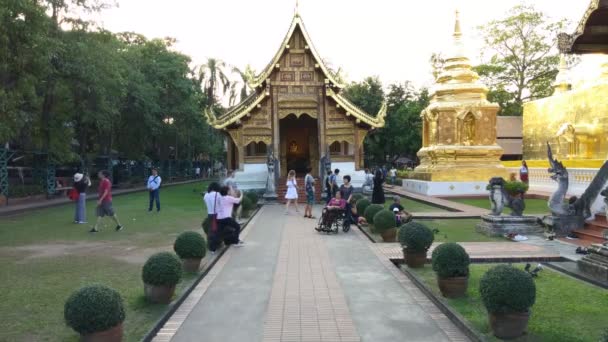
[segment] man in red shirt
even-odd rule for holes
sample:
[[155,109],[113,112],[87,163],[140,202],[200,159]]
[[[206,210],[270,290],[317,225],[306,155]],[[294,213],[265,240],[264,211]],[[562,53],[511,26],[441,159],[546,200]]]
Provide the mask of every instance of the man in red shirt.
[[108,216],[112,218],[117,225],[115,229],[117,231],[121,231],[123,228],[114,212],[112,205],[112,198],[111,189],[112,185],[109,178],[110,174],[107,170],[103,170],[98,173],[98,175],[100,182],[98,189],[98,199],[96,212],[97,214],[97,221],[94,227],[89,231],[92,233],[100,232],[98,228],[101,221],[104,216]]

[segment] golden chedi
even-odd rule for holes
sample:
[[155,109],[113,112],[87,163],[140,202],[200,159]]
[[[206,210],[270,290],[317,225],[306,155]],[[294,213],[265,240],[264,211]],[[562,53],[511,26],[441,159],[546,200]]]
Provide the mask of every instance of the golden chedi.
[[[486,95],[489,89],[479,81],[479,75],[473,70],[469,59],[465,56],[459,19],[457,11],[453,41],[453,48],[431,92],[430,105],[420,113],[423,120],[423,148],[417,153],[422,163],[415,170],[413,179],[436,182],[486,182],[493,177],[508,177],[508,171],[499,162],[504,150],[496,142],[496,116],[500,105],[488,101]],[[474,184],[477,191],[485,189],[479,189],[480,184]],[[461,188],[460,193],[469,192]]]

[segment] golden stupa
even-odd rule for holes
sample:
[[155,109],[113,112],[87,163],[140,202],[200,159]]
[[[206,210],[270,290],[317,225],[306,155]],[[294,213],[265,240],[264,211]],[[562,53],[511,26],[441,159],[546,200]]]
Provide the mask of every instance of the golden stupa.
[[504,150],[496,142],[496,117],[500,105],[488,101],[486,96],[489,89],[479,81],[479,75],[473,70],[469,59],[465,56],[458,11],[457,10],[453,41],[453,48],[445,62],[445,66],[437,78],[431,93],[430,105],[422,111],[421,116],[423,120],[423,147],[418,153],[421,163],[415,170],[412,178],[420,180],[438,182],[487,182],[490,178],[498,176],[507,178],[510,172],[499,162]]

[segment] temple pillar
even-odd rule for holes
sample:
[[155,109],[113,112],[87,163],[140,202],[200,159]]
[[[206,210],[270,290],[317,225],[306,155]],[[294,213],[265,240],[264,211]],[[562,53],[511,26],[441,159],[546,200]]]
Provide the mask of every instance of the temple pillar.
[[360,150],[359,143],[359,130],[355,128],[354,133],[354,149],[353,153],[355,161],[355,170],[357,170],[357,171],[361,169],[360,164],[360,159],[359,148]]
[[[328,104],[328,100],[326,92],[325,86],[322,86],[319,90],[319,100],[318,102],[320,110],[319,109],[318,128],[319,142],[318,146],[319,150],[319,156],[321,157],[326,156],[326,153],[328,150],[326,143],[326,121]],[[319,165],[319,173],[322,180],[325,175],[321,174],[322,165]]]
[[275,165],[275,169],[279,177],[282,176],[281,172],[282,168],[281,161],[280,131],[278,111],[278,92],[276,91],[274,86],[270,87],[271,95],[271,118],[272,122],[273,142],[273,150],[275,154],[277,161],[280,165]]

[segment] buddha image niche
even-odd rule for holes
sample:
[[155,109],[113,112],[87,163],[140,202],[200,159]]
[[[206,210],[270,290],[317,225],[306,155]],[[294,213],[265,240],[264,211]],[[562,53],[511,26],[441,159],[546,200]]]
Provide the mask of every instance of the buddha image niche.
[[290,154],[291,153],[297,153],[298,151],[298,146],[296,142],[295,141],[291,141],[289,147]]

